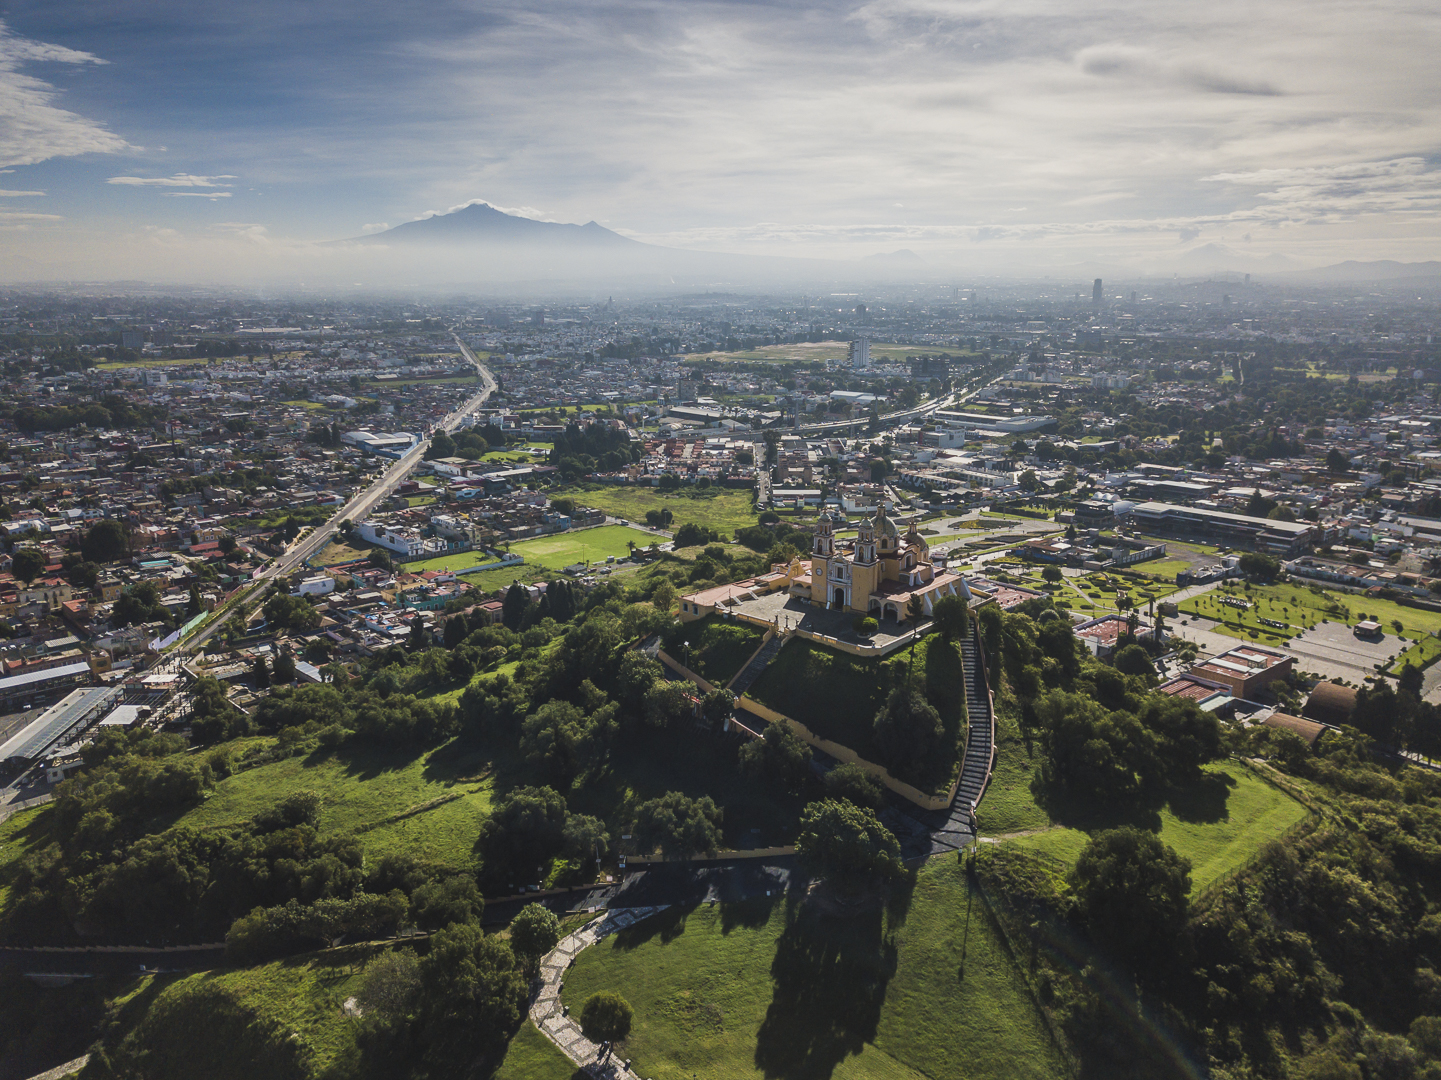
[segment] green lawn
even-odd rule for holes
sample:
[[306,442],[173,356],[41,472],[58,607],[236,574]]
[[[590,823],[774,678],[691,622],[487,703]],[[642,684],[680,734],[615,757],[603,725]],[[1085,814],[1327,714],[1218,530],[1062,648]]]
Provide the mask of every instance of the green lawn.
[[283,796],[300,789],[316,790],[325,800],[318,825],[323,833],[361,832],[359,838],[368,858],[401,852],[458,865],[469,865],[477,832],[489,809],[491,799],[487,757],[455,741],[432,751],[408,757],[394,750],[351,747],[282,760],[243,771],[220,782],[206,801],[180,819],[180,823],[200,828],[238,823],[275,804]]
[[512,543],[509,547],[512,552],[526,558],[527,562],[559,569],[580,562],[604,562],[607,556],[624,557],[629,555],[628,540],[643,550],[658,539],[653,535],[624,526],[608,525],[595,528],[572,531]]
[[[1414,642],[1441,629],[1441,613],[1407,606],[1389,600],[1327,590],[1313,591],[1310,587],[1294,583],[1287,585],[1253,586],[1249,590],[1237,585],[1222,586],[1180,604],[1182,615],[1199,615],[1225,623],[1222,631],[1249,638],[1253,629],[1261,637],[1279,641],[1289,640],[1303,629],[1310,629],[1324,620],[1353,625],[1364,615],[1379,620],[1386,636],[1396,635],[1395,621],[1403,626],[1398,635]],[[1223,603],[1226,597],[1250,601],[1251,607],[1244,609]],[[1284,627],[1269,627],[1260,622],[1262,618],[1284,623]]]
[[1187,559],[1161,558],[1131,565],[1128,569],[1138,573],[1159,576],[1173,582],[1177,574],[1189,570],[1193,564]]
[[588,1074],[574,1068],[558,1048],[526,1019],[511,1040],[504,1058],[489,1080],[588,1080]]
[[1441,638],[1427,636],[1408,647],[1388,669],[1390,674],[1398,674],[1406,664],[1413,664],[1418,667],[1424,669],[1441,658]]
[[[1189,806],[1168,805],[1160,814],[1160,838],[1192,862],[1192,887],[1194,893],[1249,862],[1266,842],[1277,838],[1309,813],[1304,806],[1237,763],[1220,763],[1207,768],[1214,787]],[[1051,855],[1072,863],[1088,841],[1087,831],[1062,827],[1009,841],[1023,847]],[[989,792],[981,812],[988,808]]]
[[996,714],[996,761],[992,776],[977,811],[977,818],[983,835],[994,836],[1025,830],[1047,828],[1051,823],[1049,815],[1037,804],[1029,789],[1041,748],[1034,741],[1028,746],[1021,734],[1014,710],[998,695]]
[[464,569],[497,561],[495,557],[487,552],[479,550],[470,550],[402,564],[395,564],[397,572],[416,574],[428,570],[442,570],[447,571]]
[[654,488],[611,485],[583,485],[556,490],[554,497],[573,497],[578,504],[603,510],[613,516],[644,523],[646,511],[669,509],[673,513],[672,530],[688,522],[713,528],[726,536],[735,530],[756,524],[757,515],[753,505],[752,491],[744,489],[713,488],[705,492],[664,495]]
[[921,870],[907,910],[887,917],[878,909],[842,920],[780,898],[667,911],[582,952],[567,976],[562,998],[574,1013],[594,991],[619,991],[635,1008],[634,1028],[624,1050],[638,1076],[664,1080],[763,1078],[770,1080],[919,1080],[949,1078],[1022,1080],[1063,1077],[1065,1071],[1017,970],[979,902],[968,908],[967,883],[956,860],[933,861]]

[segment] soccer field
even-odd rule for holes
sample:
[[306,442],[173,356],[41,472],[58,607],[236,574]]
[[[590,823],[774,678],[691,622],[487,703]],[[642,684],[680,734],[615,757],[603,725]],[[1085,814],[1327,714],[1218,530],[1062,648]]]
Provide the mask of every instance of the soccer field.
[[574,563],[604,561],[607,556],[625,557],[630,553],[626,542],[634,542],[638,548],[645,548],[663,538],[624,526],[603,526],[596,528],[564,533],[517,542],[510,545],[511,552],[524,556],[528,564],[545,566],[559,569]]

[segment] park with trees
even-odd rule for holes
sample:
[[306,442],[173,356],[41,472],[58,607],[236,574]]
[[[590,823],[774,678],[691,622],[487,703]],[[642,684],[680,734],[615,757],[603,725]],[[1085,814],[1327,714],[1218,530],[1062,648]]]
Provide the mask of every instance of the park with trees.
[[[438,1076],[479,1061],[496,1079],[570,1075],[560,1053],[524,1022],[525,992],[541,958],[574,925],[535,905],[497,924],[483,898],[594,880],[623,851],[680,860],[750,844],[795,846],[794,872],[776,895],[719,904],[681,903],[579,956],[563,997],[583,1027],[585,1010],[649,1074],[828,1076],[843,1063],[859,1078],[901,1066],[928,1075],[1165,1077],[1181,1059],[1205,1076],[1303,1078],[1382,1059],[1419,1078],[1436,1060],[1433,848],[1441,841],[1441,790],[1430,774],[1372,754],[1386,723],[1417,723],[1416,685],[1366,691],[1354,727],[1309,748],[1281,732],[1232,728],[1186,702],[1155,695],[1153,675],[1118,656],[1114,667],[1091,657],[1047,600],[1018,613],[937,603],[930,635],[864,672],[848,672],[836,655],[790,642],[751,693],[788,662],[786,712],[849,731],[895,773],[925,779],[937,759],[965,743],[957,645],[976,626],[996,693],[1000,762],[978,819],[993,844],[919,863],[903,863],[888,792],[856,765],[817,771],[813,750],[781,724],[746,742],[719,729],[733,702],[672,681],[633,642],[654,635],[725,683],[758,643],[732,626],[674,623],[673,600],[702,559],[719,575],[749,556],[700,552],[585,591],[557,589],[543,611],[523,593],[499,624],[444,615],[443,646],[406,642],[354,665],[350,680],[293,688],[273,660],[271,693],[247,716],[204,679],[196,687],[192,737],[106,733],[50,806],[0,824],[0,931],[6,943],[225,942],[224,968],[212,973],[48,998],[100,1047],[88,1076],[146,1076],[206,1014],[282,1076]],[[28,990],[0,1008],[13,1031],[28,1023],[38,1000]],[[316,1041],[308,1058],[288,1038],[294,1030]],[[283,1002],[315,1002],[302,1022]],[[343,993],[360,1015],[323,1003]],[[305,618],[289,603],[276,621]]]

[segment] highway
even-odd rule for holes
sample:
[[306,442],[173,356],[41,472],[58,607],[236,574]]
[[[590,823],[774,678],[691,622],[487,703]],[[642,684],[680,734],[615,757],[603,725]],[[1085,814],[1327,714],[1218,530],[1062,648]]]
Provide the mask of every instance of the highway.
[[[267,565],[254,575],[252,586],[225,614],[214,620],[181,647],[183,652],[196,652],[243,604],[256,589],[292,572],[306,559],[323,549],[330,541],[342,521],[361,521],[396,488],[423,459],[430,446],[432,436],[426,436],[385,470],[383,474],[362,492],[354,496],[327,521],[297,543],[284,555]],[[436,427],[448,434],[456,430],[463,418],[481,406],[497,388],[494,378],[457,334],[452,333],[463,355],[477,370],[483,382],[482,390],[444,418]]]

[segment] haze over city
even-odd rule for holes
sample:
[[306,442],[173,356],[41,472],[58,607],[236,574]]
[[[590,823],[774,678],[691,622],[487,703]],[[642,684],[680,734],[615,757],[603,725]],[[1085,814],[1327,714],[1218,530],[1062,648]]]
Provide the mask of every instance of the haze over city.
[[[825,260],[829,264],[759,270],[767,278],[875,271],[855,260],[893,253],[920,278],[962,274],[1285,272],[1352,260],[1428,261],[1438,250],[1438,20],[1423,4],[1238,4],[895,2],[796,5],[697,3],[498,4],[441,2],[416,11],[392,4],[248,0],[215,8],[167,1],[63,4],[16,0],[0,16],[0,280],[125,279],[292,284],[494,281],[494,266],[387,256],[385,247],[321,247],[483,201],[514,216],[600,226],[662,248]],[[532,277],[566,278],[567,267],[537,264]]]

